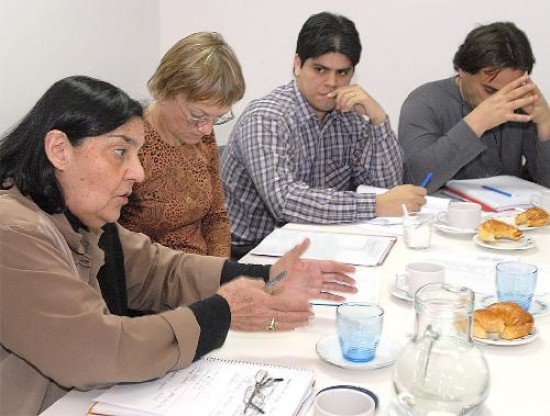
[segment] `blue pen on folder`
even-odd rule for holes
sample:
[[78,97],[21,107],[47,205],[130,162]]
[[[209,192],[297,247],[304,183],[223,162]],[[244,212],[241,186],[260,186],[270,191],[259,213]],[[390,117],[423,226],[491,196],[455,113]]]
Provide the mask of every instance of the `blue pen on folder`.
[[432,178],[433,174],[433,172],[429,172],[426,176],[424,180],[423,181],[420,186],[422,187],[426,187]]
[[494,187],[486,185],[482,185],[482,188],[488,190],[495,192],[508,197],[511,197],[514,196],[510,193]]

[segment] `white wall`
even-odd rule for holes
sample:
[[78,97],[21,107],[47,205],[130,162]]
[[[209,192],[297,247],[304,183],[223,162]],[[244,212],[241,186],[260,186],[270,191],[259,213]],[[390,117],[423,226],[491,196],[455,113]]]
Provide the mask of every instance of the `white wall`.
[[[292,76],[291,68],[298,32],[309,15],[325,10],[344,14],[356,23],[363,45],[363,54],[356,72],[355,81],[363,85],[386,108],[396,130],[400,106],[409,91],[424,82],[453,75],[452,58],[468,32],[477,24],[503,20],[513,21],[529,35],[537,61],[532,75],[550,100],[550,48],[548,42],[550,31],[550,2],[543,0],[417,0],[282,0],[273,1],[253,0],[204,0],[196,2],[185,2],[178,0],[160,0],[161,48],[163,52],[181,37],[196,31],[209,30],[221,32],[235,50],[242,64],[247,85],[247,92],[242,102],[236,108],[238,114],[247,102],[290,80]],[[223,142],[231,124],[218,131],[218,141]]]
[[80,74],[96,77],[111,82],[127,91],[136,99],[148,97],[145,83],[153,71],[159,56],[159,33],[158,0],[0,0],[0,134],[20,119],[52,83],[66,76]]
[[[504,20],[512,20],[529,35],[537,60],[533,76],[550,99],[550,48],[546,46],[550,31],[550,2],[546,0],[524,0],[521,4],[515,0],[281,0],[269,2],[264,0],[203,0],[195,2],[172,0],[0,0],[0,133],[16,122],[51,84],[62,77],[78,73],[99,77],[120,86],[137,99],[148,97],[146,83],[165,51],[180,38],[197,31],[208,30],[222,33],[235,50],[242,64],[247,84],[246,96],[235,108],[237,115],[251,99],[261,96],[292,78],[292,63],[297,35],[302,25],[311,14],[325,10],[341,13],[354,20],[360,33],[363,45],[363,54],[354,79],[371,92],[386,109],[396,129],[400,105],[408,93],[423,82],[453,75],[452,56],[466,35],[476,24]],[[233,123],[217,128],[219,142],[224,143]]]

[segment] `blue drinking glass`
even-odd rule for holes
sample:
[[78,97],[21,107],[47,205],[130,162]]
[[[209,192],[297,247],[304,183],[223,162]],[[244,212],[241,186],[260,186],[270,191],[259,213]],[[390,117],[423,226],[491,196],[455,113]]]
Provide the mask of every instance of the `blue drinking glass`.
[[338,336],[342,354],[345,359],[352,362],[368,362],[374,360],[376,349],[379,343],[382,331],[384,310],[378,305],[367,303],[345,303],[337,307],[337,326]]
[[529,309],[536,288],[538,269],[536,265],[517,261],[505,261],[497,263],[496,268],[496,282],[497,298],[499,302],[514,302],[518,304],[525,310]]

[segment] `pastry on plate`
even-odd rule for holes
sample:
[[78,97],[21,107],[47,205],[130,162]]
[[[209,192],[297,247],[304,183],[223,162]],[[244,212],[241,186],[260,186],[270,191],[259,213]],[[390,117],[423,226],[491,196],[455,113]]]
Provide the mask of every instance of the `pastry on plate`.
[[550,216],[547,211],[541,208],[535,207],[528,209],[522,213],[515,216],[515,225],[523,225],[525,224],[529,227],[536,227],[548,225],[550,222]]
[[498,334],[499,338],[509,340],[520,338],[530,334],[534,324],[534,320],[531,314],[514,302],[498,302],[490,305],[487,308],[474,311],[473,320],[473,336],[479,338],[486,339],[493,333]]
[[478,233],[479,239],[485,242],[494,242],[498,239],[508,239],[512,240],[517,241],[523,236],[522,232],[514,226],[495,219],[491,219],[484,222],[480,225],[478,229]]

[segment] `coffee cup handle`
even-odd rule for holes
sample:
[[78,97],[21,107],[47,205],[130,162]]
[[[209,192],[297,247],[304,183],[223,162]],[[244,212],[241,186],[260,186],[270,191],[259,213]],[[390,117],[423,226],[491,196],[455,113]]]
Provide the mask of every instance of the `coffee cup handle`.
[[408,292],[408,287],[406,279],[408,273],[404,272],[402,273],[398,273],[396,274],[395,283],[395,288],[402,291]]
[[448,219],[447,221],[448,216],[446,211],[439,211],[436,217],[438,221],[438,222],[443,223],[448,223]]

